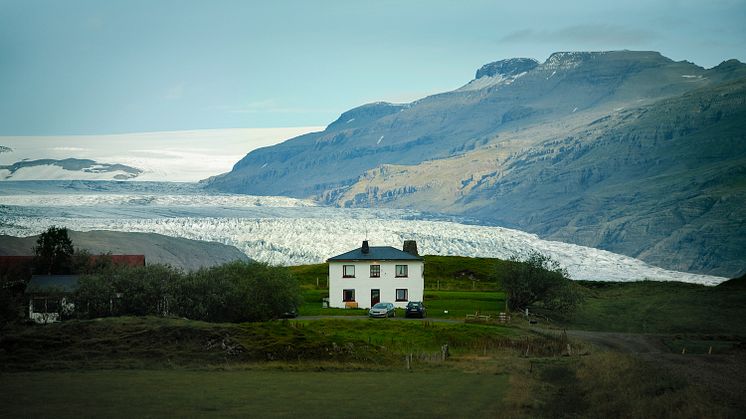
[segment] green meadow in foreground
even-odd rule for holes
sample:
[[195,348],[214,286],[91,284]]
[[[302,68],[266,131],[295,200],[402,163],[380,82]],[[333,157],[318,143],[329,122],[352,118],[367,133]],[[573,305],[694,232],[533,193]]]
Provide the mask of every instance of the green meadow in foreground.
[[[443,259],[440,283],[424,292],[430,319],[352,319],[350,315],[365,315],[365,310],[322,309],[323,281],[316,287],[317,265],[292,268],[300,278],[305,298],[300,315],[341,316],[309,320],[297,319],[255,323],[211,323],[165,317],[120,317],[70,321],[51,325],[6,327],[0,335],[0,404],[3,416],[18,417],[56,416],[167,417],[219,416],[242,417],[380,417],[383,411],[407,417],[739,417],[746,409],[746,354],[742,348],[746,335],[746,290],[742,278],[714,288],[680,283],[583,283],[585,299],[571,318],[539,318],[535,325],[516,312],[510,324],[462,322],[468,313],[495,314],[505,310],[504,293],[477,285],[474,278],[485,273],[476,269],[461,275],[468,258]],[[448,355],[444,360],[443,349],[448,344]]]
[[381,417],[382,412],[396,412],[397,417],[489,417],[503,410],[503,399],[508,387],[509,375],[481,374],[447,371],[408,373],[404,371],[311,372],[307,371],[248,370],[244,371],[118,370],[114,371],[89,371],[17,373],[0,380],[0,400],[4,416],[13,417],[191,417],[209,415],[239,417],[315,417],[322,418]]

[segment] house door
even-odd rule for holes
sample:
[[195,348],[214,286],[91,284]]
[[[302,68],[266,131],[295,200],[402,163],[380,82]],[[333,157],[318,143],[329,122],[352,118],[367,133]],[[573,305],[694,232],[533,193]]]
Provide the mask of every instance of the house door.
[[380,302],[380,289],[371,289],[371,307]]

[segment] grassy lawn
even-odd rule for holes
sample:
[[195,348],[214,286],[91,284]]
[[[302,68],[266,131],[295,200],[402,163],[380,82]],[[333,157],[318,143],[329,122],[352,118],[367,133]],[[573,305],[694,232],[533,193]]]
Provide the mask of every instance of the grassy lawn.
[[[505,311],[505,296],[503,292],[493,291],[440,291],[430,290],[425,292],[425,302],[428,312],[428,317],[435,318],[464,319],[467,314],[479,314],[497,316],[500,312]],[[331,315],[336,316],[367,316],[367,310],[361,309],[349,309],[321,308],[322,298],[328,294],[325,290],[304,288],[303,292],[304,302],[299,311],[299,315],[306,316]],[[404,311],[397,308],[397,316],[404,316]]]
[[425,291],[425,303],[430,317],[441,318],[445,318],[464,319],[467,314],[474,314],[478,312],[479,314],[496,316],[501,312],[505,311],[505,295],[503,292],[493,291],[486,292],[476,291]]
[[508,375],[478,374],[450,371],[422,372],[300,372],[249,370],[245,371],[122,370],[98,371],[13,373],[0,375],[0,404],[5,417],[190,417],[211,415],[242,417],[322,417],[326,418],[381,417],[382,412],[397,412],[395,416],[418,417],[500,417],[503,397],[508,387]]

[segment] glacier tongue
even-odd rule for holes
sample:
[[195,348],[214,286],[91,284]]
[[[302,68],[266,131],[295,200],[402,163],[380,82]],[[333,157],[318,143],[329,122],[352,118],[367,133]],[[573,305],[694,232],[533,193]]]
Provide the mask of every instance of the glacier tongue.
[[0,234],[27,235],[38,234],[51,225],[65,226],[74,230],[109,230],[158,233],[166,235],[193,239],[215,241],[236,246],[253,259],[279,265],[291,265],[322,262],[330,257],[358,247],[366,237],[372,245],[401,247],[403,240],[417,240],[421,254],[508,258],[525,256],[533,249],[552,257],[561,263],[575,280],[626,281],[650,280],[663,281],[677,281],[713,285],[723,282],[726,278],[670,271],[648,265],[637,259],[600,250],[566,243],[541,240],[535,235],[507,228],[463,224],[450,221],[435,221],[396,219],[396,213],[379,213],[338,209],[308,207],[300,209],[309,213],[309,217],[297,216],[204,217],[149,217],[140,213],[135,217],[45,217],[21,215],[6,217],[0,225]]

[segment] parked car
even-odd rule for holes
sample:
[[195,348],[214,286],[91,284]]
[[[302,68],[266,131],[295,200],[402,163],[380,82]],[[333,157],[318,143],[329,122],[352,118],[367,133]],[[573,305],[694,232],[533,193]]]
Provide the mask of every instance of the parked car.
[[281,317],[282,318],[288,319],[289,318],[294,318],[298,317],[298,309],[296,308],[291,308],[291,309],[283,313]]
[[379,302],[370,309],[368,313],[369,317],[395,317],[395,306],[391,303],[383,302]]
[[412,301],[407,304],[405,311],[405,317],[415,317],[426,318],[426,308],[422,302],[414,302]]

